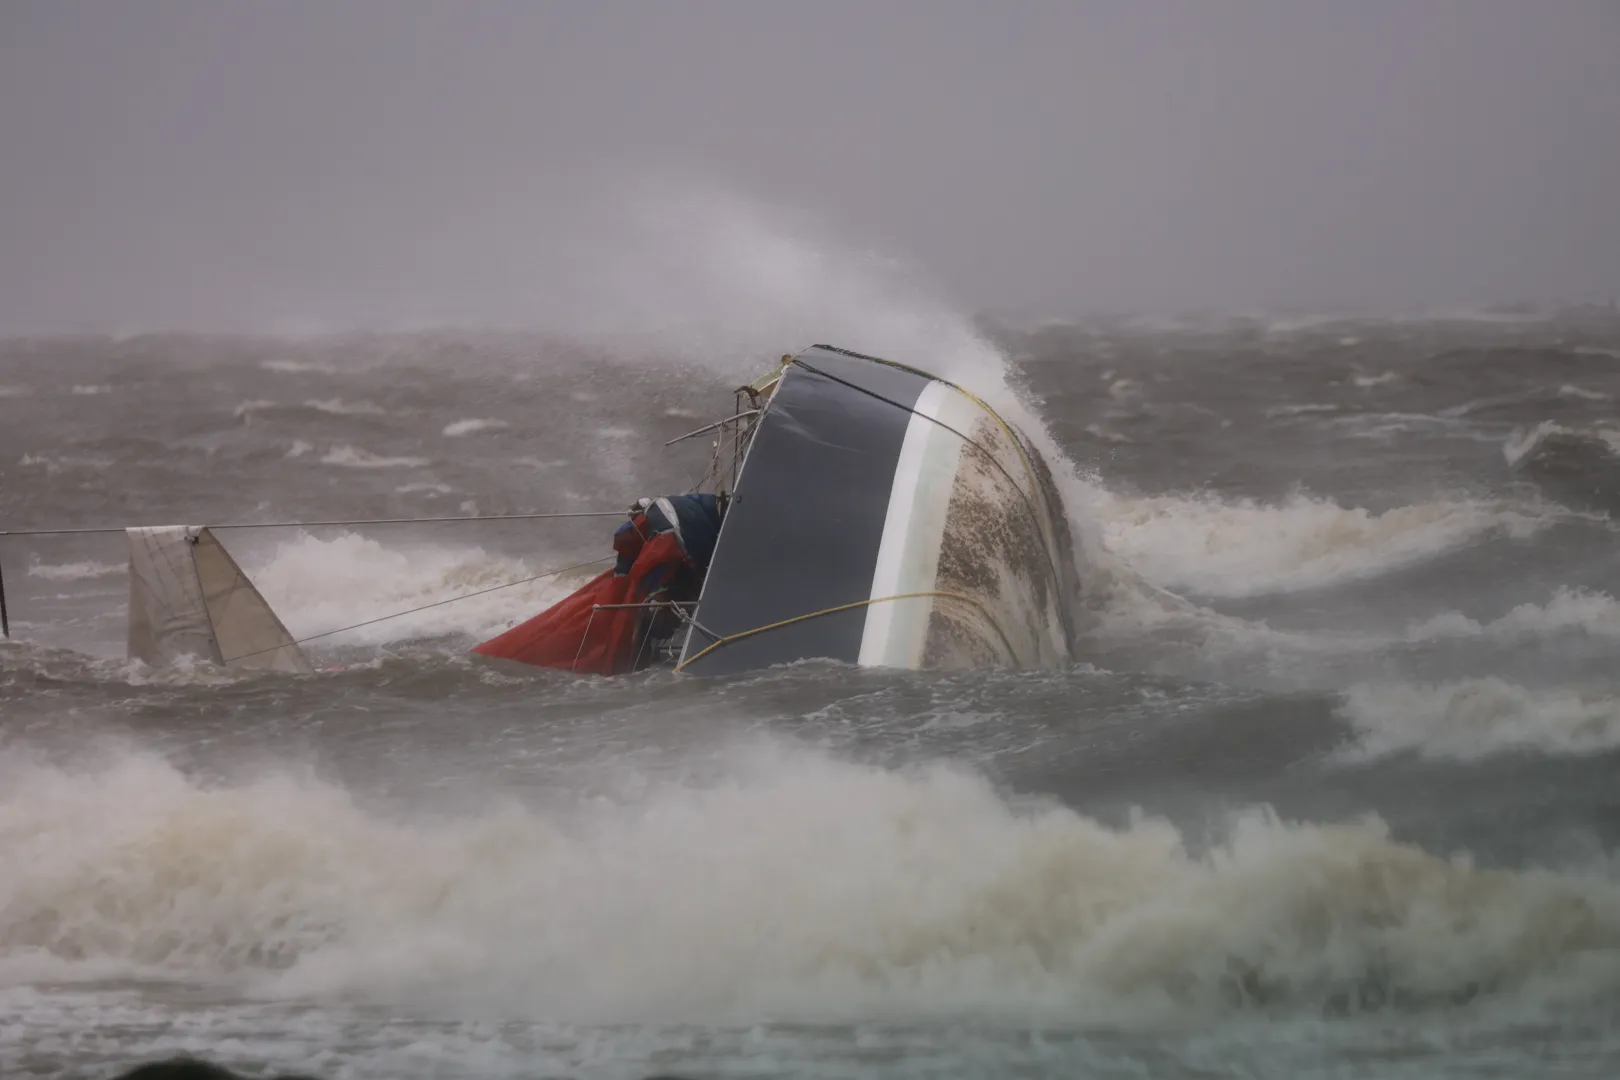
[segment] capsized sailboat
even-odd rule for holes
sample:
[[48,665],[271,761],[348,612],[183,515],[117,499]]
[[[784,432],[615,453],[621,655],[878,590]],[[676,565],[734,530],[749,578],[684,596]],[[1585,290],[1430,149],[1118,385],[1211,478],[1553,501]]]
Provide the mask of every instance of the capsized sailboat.
[[661,665],[696,674],[726,674],[815,658],[896,668],[1055,667],[1071,660],[1076,644],[1067,602],[1077,591],[1071,537],[1051,472],[1029,439],[973,393],[918,369],[827,345],[818,345],[783,360],[768,376],[738,390],[736,415],[690,434],[715,433],[715,490],[643,499],[629,509],[614,538],[616,565],[549,609],[475,648],[482,656],[574,671],[613,676]]

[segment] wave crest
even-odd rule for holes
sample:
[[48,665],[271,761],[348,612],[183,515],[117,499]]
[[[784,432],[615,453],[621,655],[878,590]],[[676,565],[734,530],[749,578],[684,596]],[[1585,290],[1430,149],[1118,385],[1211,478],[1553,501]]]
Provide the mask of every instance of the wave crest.
[[595,1019],[912,1015],[1137,1016],[1263,1007],[1314,1011],[1423,1006],[1529,990],[1610,995],[1620,991],[1620,892],[1611,884],[1548,873],[1492,871],[1393,842],[1377,821],[1335,826],[1284,823],[1263,812],[1240,817],[1223,845],[1195,855],[1167,822],[1147,819],[1113,830],[1058,806],[1012,807],[980,777],[941,767],[897,773],[770,746],[733,755],[727,779],[704,789],[657,785],[643,798],[564,821],[511,805],[468,817],[408,824],[363,810],[343,788],[284,773],[226,787],[203,787],[149,754],[126,754],[96,769],[69,771],[9,759],[0,803],[0,859],[28,870],[0,884],[0,975],[51,960],[69,977],[77,964],[244,979],[279,993],[465,1001],[485,995],[500,1009]]

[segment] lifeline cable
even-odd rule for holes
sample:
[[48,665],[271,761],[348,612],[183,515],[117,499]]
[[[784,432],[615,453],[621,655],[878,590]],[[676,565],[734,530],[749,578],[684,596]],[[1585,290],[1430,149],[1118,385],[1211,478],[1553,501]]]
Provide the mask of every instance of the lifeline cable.
[[[212,529],[289,528],[302,527],[306,528],[323,527],[521,520],[577,519],[617,517],[625,515],[623,510],[496,515],[476,515],[412,518],[367,519],[295,522],[244,522],[207,525]],[[18,530],[0,530],[0,537],[110,534],[126,532],[131,527],[85,527],[79,528]]]
[[998,636],[1010,659],[1017,655],[1005,633],[981,601],[967,595],[944,591],[921,591],[864,599],[795,616],[762,626],[720,637],[694,655],[678,664],[675,669],[678,673],[713,650],[738,640],[819,617],[890,601],[918,598],[943,598],[956,600],[975,607]]
[[293,642],[243,654],[223,660],[222,666],[236,661],[304,643],[449,604],[466,599],[556,576],[581,568],[611,561],[616,556],[605,556],[558,569],[541,573],[528,578],[502,584],[365,621],[297,639]]
[[[978,405],[997,422],[1016,450],[1034,489],[1041,485],[1025,448],[1013,429],[1001,415],[980,396],[957,383],[943,378],[923,369],[897,361],[858,353],[828,345],[818,345],[813,347],[839,354],[867,360],[939,382],[954,389]],[[911,412],[916,411],[878,394],[873,393],[875,397]],[[956,432],[947,425],[941,424],[960,436],[961,432]],[[983,447],[973,443],[979,449],[987,454]],[[802,363],[797,357],[793,362]],[[826,377],[837,379],[823,372]],[[1002,469],[1003,475],[1007,475],[1005,469]],[[861,388],[845,383],[856,389]],[[1045,534],[1046,530],[1043,526],[1041,530]],[[1048,536],[1049,541],[1056,539]],[[1009,482],[1013,479],[1008,475]]]

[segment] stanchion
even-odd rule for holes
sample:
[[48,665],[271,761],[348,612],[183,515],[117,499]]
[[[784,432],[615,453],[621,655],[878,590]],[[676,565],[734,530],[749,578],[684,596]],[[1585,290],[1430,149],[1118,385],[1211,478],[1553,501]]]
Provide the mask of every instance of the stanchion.
[[0,635],[9,640],[9,616],[6,601],[3,572],[3,565],[0,565]]

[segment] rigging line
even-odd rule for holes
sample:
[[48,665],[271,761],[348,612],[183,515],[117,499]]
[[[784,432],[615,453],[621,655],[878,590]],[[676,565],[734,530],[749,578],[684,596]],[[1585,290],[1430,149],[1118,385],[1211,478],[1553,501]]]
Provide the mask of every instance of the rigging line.
[[720,460],[725,450],[730,449],[736,445],[745,433],[739,429],[729,440],[717,445],[709,465],[703,476],[691,485],[685,493],[692,494],[700,491],[704,484],[712,480],[718,482],[721,467]]
[[[873,362],[936,381],[953,388],[977,404],[997,422],[1012,443],[1019,456],[1034,490],[1042,486],[1031,461],[1020,439],[1004,418],[980,396],[957,383],[920,368],[894,360],[862,354],[828,345],[818,345],[814,347],[840,354]],[[1048,541],[1055,542],[1055,537],[1047,536]],[[1046,529],[1042,526],[1042,533],[1046,535]]]
[[869,606],[877,603],[920,598],[950,599],[965,603],[975,608],[997,635],[1011,660],[1015,660],[1016,653],[1005,633],[982,602],[972,597],[954,592],[930,590],[869,598],[798,615],[762,626],[719,637],[709,645],[676,666],[675,670],[679,672],[709,653],[735,641],[816,618]]
[[[202,526],[212,529],[229,529],[315,527],[490,521],[602,518],[623,516],[623,510],[522,514],[454,516],[415,518],[391,518],[317,521],[225,523]],[[124,533],[131,527],[84,527],[79,528],[16,530],[0,530],[0,536],[44,536]]]
[[453,603],[462,600],[556,576],[581,568],[611,561],[616,556],[605,556],[558,569],[544,572],[525,579],[509,582],[361,622],[297,639],[292,642],[239,655],[222,661],[225,664],[315,640]]
[[[803,360],[795,359],[794,364],[823,377],[914,415],[919,416],[951,432],[982,453],[1002,474],[1027,502],[1032,502],[1031,496],[1020,487],[1012,476],[981,443],[942,420],[922,413],[912,407],[819,368]],[[926,372],[880,361],[959,390],[955,385],[944,380],[933,379]]]

